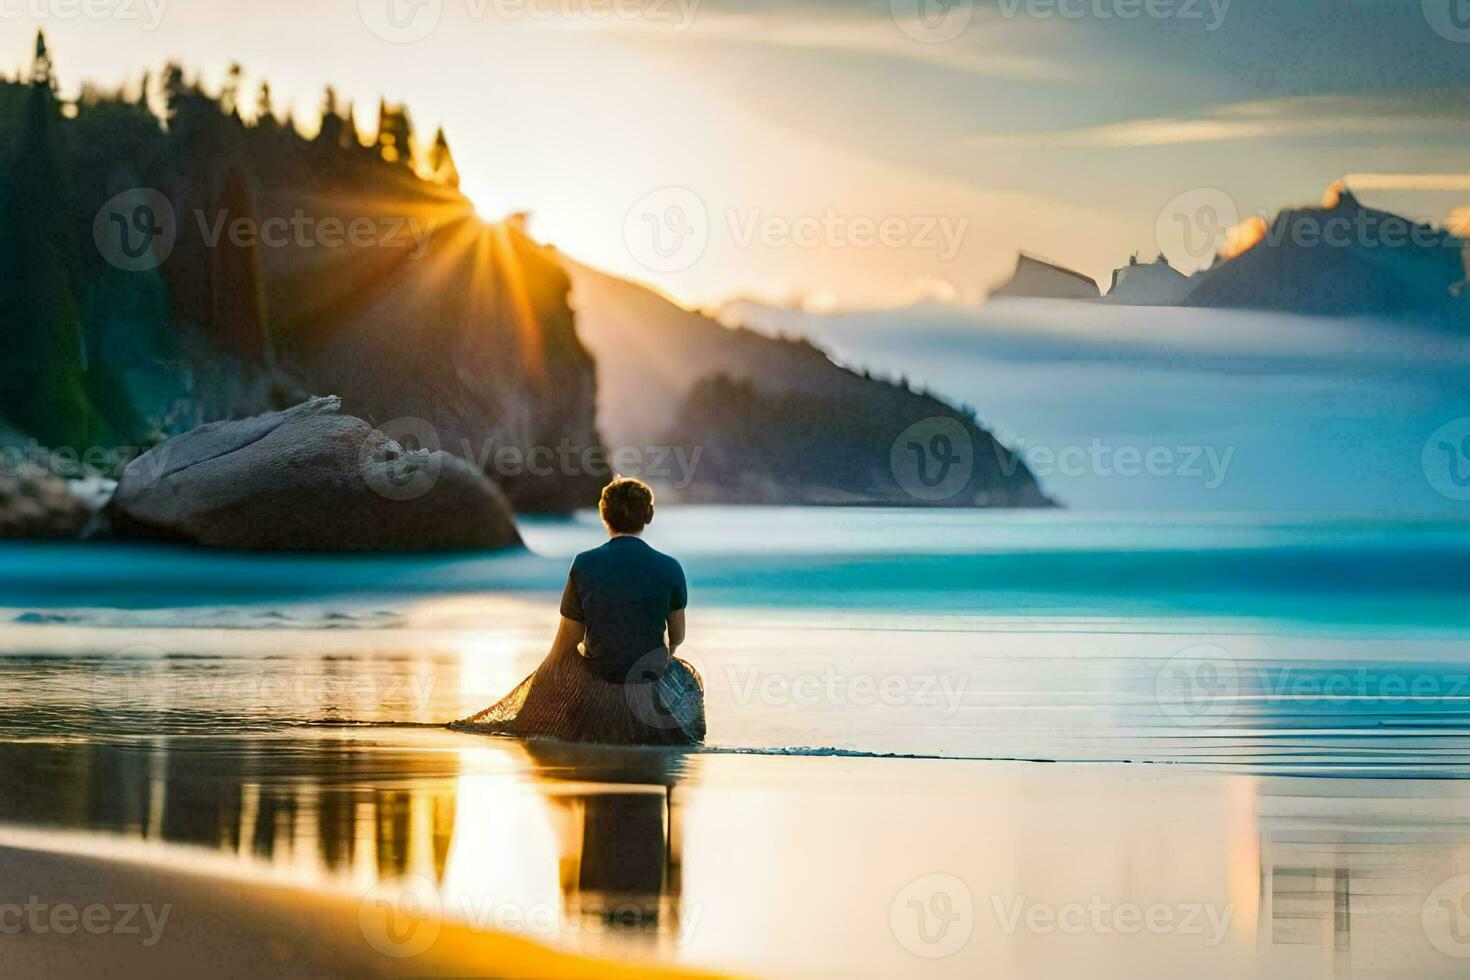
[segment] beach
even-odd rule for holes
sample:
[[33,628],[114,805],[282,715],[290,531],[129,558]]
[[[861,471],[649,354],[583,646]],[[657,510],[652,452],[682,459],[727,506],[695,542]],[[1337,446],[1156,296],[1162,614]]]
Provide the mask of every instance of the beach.
[[701,750],[615,749],[465,735],[441,727],[499,698],[544,656],[567,559],[597,531],[588,517],[527,523],[528,552],[396,559],[251,556],[166,547],[5,546],[0,745],[0,847],[8,873],[0,907],[138,904],[139,933],[36,931],[6,937],[26,965],[71,976],[111,964],[181,976],[206,955],[227,975],[249,975],[262,965],[300,975],[605,975],[614,967],[762,976],[1460,976],[1468,953],[1458,906],[1470,881],[1470,787],[1466,784],[1464,530],[1459,525],[1254,518],[1103,519],[902,512],[671,509],[661,532],[680,541],[691,584],[689,657],[705,678],[711,738]]

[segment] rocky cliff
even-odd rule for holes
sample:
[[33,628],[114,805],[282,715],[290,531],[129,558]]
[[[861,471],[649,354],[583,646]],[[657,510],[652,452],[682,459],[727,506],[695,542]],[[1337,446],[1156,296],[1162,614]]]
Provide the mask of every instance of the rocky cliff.
[[1470,329],[1470,306],[1462,292],[1466,278],[1465,241],[1434,227],[1362,205],[1349,191],[1329,192],[1336,199],[1319,207],[1282,210],[1253,246],[1197,275],[1195,285],[1183,302],[1185,306],[1257,309],[1330,316],[1415,316],[1436,318]]

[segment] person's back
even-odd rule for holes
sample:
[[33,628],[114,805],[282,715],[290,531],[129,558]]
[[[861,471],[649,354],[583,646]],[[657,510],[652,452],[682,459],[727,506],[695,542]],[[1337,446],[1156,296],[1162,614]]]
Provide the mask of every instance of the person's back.
[[620,480],[608,485],[599,508],[612,538],[600,547],[579,554],[572,564],[561,605],[562,616],[586,628],[579,650],[591,668],[603,678],[621,682],[648,678],[628,676],[637,664],[640,675],[662,673],[672,653],[664,638],[667,626],[672,647],[683,639],[683,612],[688,600],[685,575],[677,560],[650,547],[638,535],[652,516],[652,494],[644,484],[634,480]]
[[635,663],[659,673],[667,663],[669,654],[665,642],[665,629],[670,614],[686,608],[687,592],[683,570],[676,560],[652,548],[638,537],[626,534],[614,537],[601,546],[578,555],[572,565],[561,606],[561,614],[586,626],[581,652],[595,672],[609,680],[626,681]]

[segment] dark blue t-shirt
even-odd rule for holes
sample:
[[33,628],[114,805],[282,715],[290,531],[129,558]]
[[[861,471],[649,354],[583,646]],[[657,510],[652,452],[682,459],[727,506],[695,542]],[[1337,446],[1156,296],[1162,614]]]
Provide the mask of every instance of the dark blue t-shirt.
[[586,625],[583,647],[589,665],[604,678],[621,682],[628,680],[631,667],[650,654],[662,651],[662,657],[651,657],[645,665],[660,673],[669,660],[664,636],[668,615],[687,606],[687,586],[682,568],[675,559],[656,550],[635,536],[618,536],[596,549],[581,553],[574,559],[561,604],[561,615]]

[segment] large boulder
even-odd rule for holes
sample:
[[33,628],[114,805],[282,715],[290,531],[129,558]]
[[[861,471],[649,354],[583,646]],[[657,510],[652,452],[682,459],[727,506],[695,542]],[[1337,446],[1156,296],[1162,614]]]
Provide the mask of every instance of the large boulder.
[[407,450],[362,419],[341,414],[339,398],[315,398],[292,408],[247,419],[206,424],[161,444],[129,463],[107,508],[114,532],[122,536],[168,538],[227,548],[312,551],[398,551],[490,548],[519,544],[520,540],[508,501],[495,483],[464,460],[441,451]]

